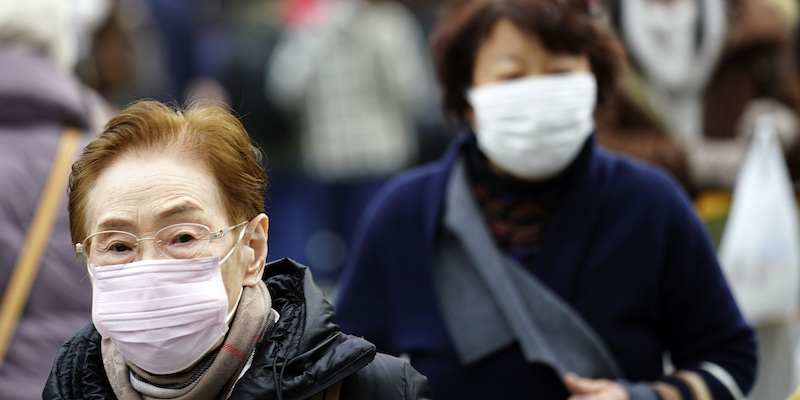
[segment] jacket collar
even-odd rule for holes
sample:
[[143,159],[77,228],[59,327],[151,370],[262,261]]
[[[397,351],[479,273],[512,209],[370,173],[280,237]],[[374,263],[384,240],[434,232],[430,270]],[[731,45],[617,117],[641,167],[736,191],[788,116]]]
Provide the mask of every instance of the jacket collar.
[[305,399],[348,376],[370,363],[376,355],[375,346],[363,339],[342,333],[339,327],[333,323],[335,312],[333,307],[324,297],[321,291],[314,283],[309,269],[289,259],[285,258],[268,264],[263,277],[271,296],[273,307],[281,316],[271,334],[256,351],[252,367],[238,383],[230,399],[260,398]]

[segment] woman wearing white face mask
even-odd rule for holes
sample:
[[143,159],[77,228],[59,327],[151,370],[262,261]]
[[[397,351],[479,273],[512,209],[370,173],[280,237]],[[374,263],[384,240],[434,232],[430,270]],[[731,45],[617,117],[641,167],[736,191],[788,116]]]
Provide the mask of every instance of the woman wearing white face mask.
[[226,110],[216,107],[193,107],[177,113],[158,102],[144,101],[131,106],[112,119],[98,138],[89,144],[73,167],[69,185],[70,229],[77,253],[85,257],[93,288],[92,323],[80,331],[60,349],[42,397],[48,399],[78,399],[92,396],[107,399],[170,399],[335,398],[358,399],[385,398],[408,399],[431,398],[426,380],[403,360],[375,353],[375,347],[365,340],[344,334],[332,322],[334,313],[304,267],[285,259],[266,265],[268,217],[261,212],[267,177],[259,164],[260,154],[252,145],[240,122]]
[[[438,399],[532,398],[555,399],[640,399],[741,398],[751,387],[756,368],[754,335],[741,316],[722,275],[709,240],[678,185],[664,173],[600,151],[594,141],[593,109],[611,93],[622,55],[618,43],[581,0],[453,0],[446,10],[432,44],[447,111],[468,129],[438,162],[407,173],[385,186],[367,210],[337,298],[338,320],[342,326],[374,342],[382,351],[408,355],[413,366],[428,377]],[[675,370],[664,369],[663,354],[669,353]]]

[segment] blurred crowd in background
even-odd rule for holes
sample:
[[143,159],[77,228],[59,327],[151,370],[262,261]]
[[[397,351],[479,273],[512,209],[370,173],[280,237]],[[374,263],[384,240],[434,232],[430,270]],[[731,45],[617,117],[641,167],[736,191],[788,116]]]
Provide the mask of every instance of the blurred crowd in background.
[[439,155],[452,135],[439,110],[434,78],[425,40],[432,27],[437,2],[306,0],[274,1],[250,0],[214,1],[105,0],[80,2],[98,20],[84,30],[85,47],[76,68],[79,77],[117,109],[137,98],[151,98],[181,104],[191,100],[212,99],[227,103],[238,115],[256,143],[263,149],[271,184],[265,207],[271,219],[270,260],[287,256],[313,267],[320,284],[332,290],[347,251],[347,240],[362,208],[375,190],[391,174]]
[[[149,98],[176,103],[210,99],[228,104],[263,151],[270,181],[264,208],[270,219],[268,261],[288,257],[309,266],[328,297],[335,298],[339,273],[348,256],[348,246],[362,210],[378,188],[395,173],[438,157],[458,131],[441,112],[440,98],[427,45],[441,1],[428,0],[88,0],[0,0],[0,127],[14,126],[22,117],[39,118],[36,112],[26,113],[15,84],[27,78],[56,91],[42,76],[16,76],[34,73],[35,68],[7,66],[17,46],[44,52],[77,93],[44,117],[81,127],[90,136],[116,110],[137,99]],[[702,0],[692,1],[603,0],[591,2],[616,26],[628,52],[630,65],[617,96],[596,112],[599,144],[667,168],[691,195],[717,243],[735,181],[758,116],[771,115],[795,183],[800,176],[800,146],[797,136],[800,91],[797,61],[798,5],[795,0]],[[51,292],[70,280],[72,323],[49,342],[61,342],[90,319],[91,287],[85,276],[85,267],[75,258],[74,274],[47,289]],[[5,191],[0,196],[0,224],[20,227],[14,235],[23,237],[28,219],[14,215]],[[0,283],[5,284],[18,251],[3,249]],[[15,373],[0,367],[0,399],[9,393]],[[0,148],[0,165],[7,166],[17,150]],[[785,395],[797,385],[795,375],[777,384]],[[42,366],[54,357],[57,347],[42,348]],[[34,387],[18,398],[37,398],[42,388]],[[64,243],[62,262],[69,263],[70,243]],[[5,363],[24,357],[11,349]],[[82,104],[82,110],[68,110],[70,102]],[[17,191],[16,186],[4,183],[2,190]],[[15,241],[0,239],[0,246],[11,246]],[[51,154],[43,154],[45,169]]]

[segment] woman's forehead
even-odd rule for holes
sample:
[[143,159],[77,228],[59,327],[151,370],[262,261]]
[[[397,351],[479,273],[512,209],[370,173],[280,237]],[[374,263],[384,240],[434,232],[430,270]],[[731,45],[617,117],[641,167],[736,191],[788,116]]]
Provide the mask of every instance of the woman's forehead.
[[201,161],[176,157],[166,153],[123,157],[113,163],[99,175],[96,184],[91,190],[89,216],[92,221],[89,225],[97,228],[108,225],[134,225],[158,221],[171,221],[182,222],[186,217],[194,221],[200,218],[225,220],[225,215],[219,191],[214,177]]

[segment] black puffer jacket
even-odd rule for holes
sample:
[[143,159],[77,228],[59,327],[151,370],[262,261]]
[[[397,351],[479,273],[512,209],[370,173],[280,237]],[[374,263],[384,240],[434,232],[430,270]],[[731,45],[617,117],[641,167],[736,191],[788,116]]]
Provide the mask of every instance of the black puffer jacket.
[[[361,338],[345,334],[333,323],[335,312],[314,283],[308,269],[288,259],[267,264],[264,280],[272,297],[272,305],[280,314],[280,319],[270,335],[257,348],[252,366],[235,386],[231,399],[277,399],[292,400],[307,399],[344,379],[341,389],[341,400],[376,399],[432,399],[428,381],[405,361],[383,354],[376,354],[375,346]],[[90,323],[64,344],[59,351],[50,376],[43,391],[43,399],[111,399],[116,398],[104,372],[99,334]]]

